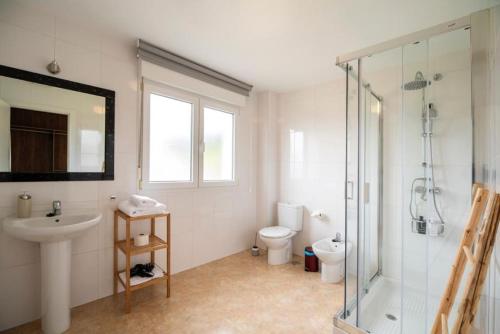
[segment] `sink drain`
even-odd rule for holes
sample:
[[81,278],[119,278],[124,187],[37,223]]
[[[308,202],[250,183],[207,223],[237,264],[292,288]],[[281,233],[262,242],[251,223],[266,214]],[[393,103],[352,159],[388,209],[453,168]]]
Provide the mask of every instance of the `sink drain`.
[[396,321],[397,319],[398,318],[391,314],[385,314],[386,318],[392,321]]

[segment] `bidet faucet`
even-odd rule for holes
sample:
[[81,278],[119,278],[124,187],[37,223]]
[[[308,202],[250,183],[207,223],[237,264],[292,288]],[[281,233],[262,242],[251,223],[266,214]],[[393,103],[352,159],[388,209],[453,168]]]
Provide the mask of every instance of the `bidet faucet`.
[[53,211],[50,213],[46,215],[49,217],[61,215],[62,211],[62,205],[60,200],[56,200],[52,202],[52,205]]
[[335,239],[331,240],[334,242],[342,242],[342,239],[341,234],[342,233],[338,232],[337,231]]

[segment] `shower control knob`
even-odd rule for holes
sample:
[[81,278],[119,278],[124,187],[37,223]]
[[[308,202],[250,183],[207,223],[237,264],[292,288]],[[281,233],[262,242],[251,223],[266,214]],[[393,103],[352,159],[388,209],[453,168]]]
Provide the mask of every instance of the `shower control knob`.
[[431,193],[437,194],[441,194],[441,188],[437,187],[433,188],[430,188],[429,191]]

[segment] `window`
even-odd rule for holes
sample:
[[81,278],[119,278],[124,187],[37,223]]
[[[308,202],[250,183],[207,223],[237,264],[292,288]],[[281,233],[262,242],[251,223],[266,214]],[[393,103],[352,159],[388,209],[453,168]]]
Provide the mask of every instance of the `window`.
[[149,180],[155,182],[167,182],[192,181],[192,137],[193,107],[191,103],[152,93],[150,96],[150,131],[149,135],[150,145],[150,149]]
[[236,183],[235,170],[235,148],[236,120],[237,110],[233,107],[215,101],[211,101],[192,94],[173,89],[157,84],[146,82],[144,89],[143,159],[143,178],[145,187],[186,187],[231,185]]
[[102,134],[99,130],[85,129],[81,129],[80,132],[80,159],[81,169],[86,171],[99,172],[103,172],[103,163],[102,156],[104,156],[102,149],[103,148],[102,141]]
[[234,181],[234,121],[235,113],[204,105],[203,108],[203,155],[202,160],[203,164],[203,182]]

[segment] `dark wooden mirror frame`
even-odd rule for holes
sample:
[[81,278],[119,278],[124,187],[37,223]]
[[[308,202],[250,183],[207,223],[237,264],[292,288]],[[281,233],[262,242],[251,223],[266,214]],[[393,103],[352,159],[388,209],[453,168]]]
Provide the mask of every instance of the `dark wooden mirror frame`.
[[105,167],[104,172],[99,173],[93,172],[71,172],[49,173],[22,173],[0,172],[0,182],[30,182],[53,181],[77,181],[114,180],[114,130],[115,108],[115,92],[110,90],[54,77],[5,66],[0,64],[0,76],[3,76],[70,90],[105,97]]

